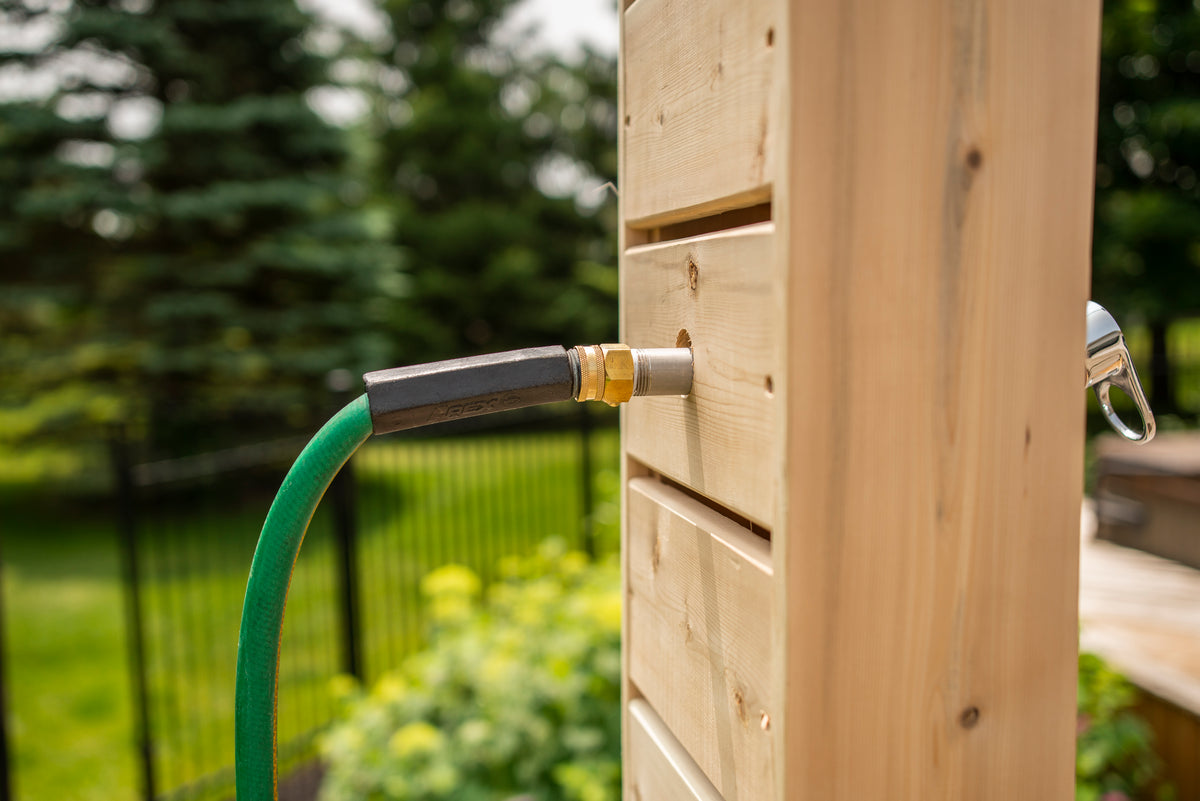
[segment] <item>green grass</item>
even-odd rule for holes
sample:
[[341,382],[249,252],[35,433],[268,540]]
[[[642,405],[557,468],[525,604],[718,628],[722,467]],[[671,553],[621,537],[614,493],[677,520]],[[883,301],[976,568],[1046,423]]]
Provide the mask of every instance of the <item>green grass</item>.
[[135,762],[130,748],[130,683],[127,678],[119,576],[113,534],[106,520],[85,516],[12,516],[4,514],[4,591],[7,673],[16,795],[17,799],[68,798],[92,801],[133,799]]
[[[136,778],[118,558],[110,513],[26,510],[5,515],[5,616],[17,798],[134,799]],[[356,459],[359,525],[360,599],[364,633],[363,653],[369,677],[393,664],[421,642],[424,627],[417,588],[420,577],[439,564],[456,560],[489,577],[503,554],[525,552],[546,536],[574,536],[581,506],[578,489],[578,436],[574,431],[369,444]],[[246,571],[269,496],[226,491],[213,502],[182,495],[142,515],[143,599],[160,790],[190,786],[189,796],[227,797],[232,750],[233,668]],[[303,735],[326,721],[333,710],[329,681],[339,670],[337,583],[328,509],[315,517],[294,575],[284,633],[279,706],[281,743],[293,742],[295,759],[307,753]],[[600,431],[594,441],[597,536],[612,549],[617,541],[617,439],[614,431]],[[208,788],[195,784],[216,773],[219,783]]]

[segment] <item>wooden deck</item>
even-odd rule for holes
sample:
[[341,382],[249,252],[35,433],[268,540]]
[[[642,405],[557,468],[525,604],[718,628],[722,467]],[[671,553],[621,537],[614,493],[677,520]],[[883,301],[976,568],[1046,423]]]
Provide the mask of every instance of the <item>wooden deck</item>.
[[1168,776],[1176,786],[1179,800],[1200,799],[1200,572],[1171,561],[1094,538],[1095,518],[1090,508],[1085,506],[1081,528],[1080,593],[1081,650],[1099,653],[1147,693],[1141,709],[1156,733],[1159,752],[1166,763]]

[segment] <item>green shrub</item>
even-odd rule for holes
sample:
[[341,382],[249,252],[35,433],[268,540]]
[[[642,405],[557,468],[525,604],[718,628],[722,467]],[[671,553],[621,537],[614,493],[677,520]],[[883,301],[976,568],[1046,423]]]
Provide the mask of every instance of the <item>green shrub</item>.
[[451,565],[433,572],[421,583],[433,624],[430,648],[408,659],[401,669],[380,679],[368,694],[348,680],[340,681],[346,712],[322,739],[322,750],[329,768],[321,793],[322,801],[373,799],[396,801],[496,801],[524,796],[541,801],[616,801],[620,795],[620,576],[614,560],[591,566],[583,555],[549,542],[532,559],[501,562],[502,581],[489,589],[488,604],[480,605],[480,581],[469,569]]
[[1153,750],[1151,730],[1131,709],[1136,699],[1136,690],[1126,679],[1114,671],[1100,657],[1083,652],[1079,658],[1077,748],[1076,759],[1076,801],[1125,801],[1154,798],[1164,801],[1175,798],[1172,789],[1160,780],[1161,764]]

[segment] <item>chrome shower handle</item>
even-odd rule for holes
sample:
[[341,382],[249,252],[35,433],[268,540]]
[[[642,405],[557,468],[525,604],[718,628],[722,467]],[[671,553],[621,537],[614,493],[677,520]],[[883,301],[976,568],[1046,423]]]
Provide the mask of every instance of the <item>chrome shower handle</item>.
[[[1148,443],[1155,435],[1155,420],[1138,378],[1121,329],[1109,312],[1097,303],[1088,300],[1086,313],[1087,343],[1085,364],[1086,372],[1086,387],[1093,388],[1103,413],[1112,428],[1129,441]],[[1112,385],[1119,388],[1134,401],[1142,422],[1141,432],[1131,429],[1116,413],[1109,398]]]

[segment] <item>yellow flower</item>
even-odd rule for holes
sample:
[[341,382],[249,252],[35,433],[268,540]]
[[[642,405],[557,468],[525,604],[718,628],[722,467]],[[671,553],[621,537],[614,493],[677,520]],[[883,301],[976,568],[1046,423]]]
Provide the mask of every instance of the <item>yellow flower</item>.
[[423,721],[417,721],[406,725],[395,732],[389,740],[389,748],[392,753],[402,758],[432,753],[440,749],[443,744],[443,735],[439,730],[427,722]]
[[615,632],[620,630],[621,618],[621,599],[619,594],[614,593],[595,596],[589,599],[587,610],[589,615],[604,631]]
[[356,693],[359,688],[358,681],[352,676],[345,674],[339,674],[331,678],[329,682],[329,690],[332,697],[339,703],[343,702],[347,700]]
[[559,568],[561,575],[569,577],[577,575],[585,570],[588,565],[588,558],[584,553],[577,551],[570,551],[562,557]]
[[422,581],[422,590],[425,595],[435,598],[444,595],[464,596],[471,599],[480,593],[481,583],[477,575],[472,571],[464,566],[451,564],[444,566],[428,574]]
[[372,693],[373,698],[379,701],[387,703],[396,702],[402,700],[406,694],[408,687],[404,679],[395,674],[386,674],[376,684]]

